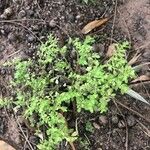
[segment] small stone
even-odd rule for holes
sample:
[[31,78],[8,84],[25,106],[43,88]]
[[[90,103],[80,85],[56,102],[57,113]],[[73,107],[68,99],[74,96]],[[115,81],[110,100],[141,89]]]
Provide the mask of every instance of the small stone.
[[100,126],[95,122],[93,122],[93,124],[94,128],[99,130],[100,128]]
[[25,17],[26,13],[24,10],[22,10],[18,13],[18,17],[21,18]]
[[106,125],[108,122],[107,117],[103,115],[102,114],[99,118],[99,122],[103,125]]
[[35,41],[35,37],[31,35],[30,34],[27,38],[27,40],[30,44],[31,43]]
[[76,18],[76,20],[78,20],[83,16],[81,15],[77,15]]
[[133,115],[129,115],[128,117],[127,115],[127,124],[129,127],[133,127],[134,126],[136,122],[135,119]]
[[1,75],[5,75],[6,73],[6,69],[4,68],[0,68],[0,73]]
[[118,127],[121,128],[125,128],[126,126],[124,121],[122,120],[120,120],[118,124]]
[[2,43],[0,46],[0,52],[3,52],[5,49],[5,47]]
[[113,124],[117,124],[119,121],[119,119],[117,115],[112,116],[112,120],[111,118]]
[[34,15],[34,11],[29,9],[27,12],[28,16],[30,16],[30,17]]
[[9,8],[5,9],[3,14],[8,17],[12,15],[13,11],[11,7],[7,7]]
[[53,28],[57,26],[56,21],[55,20],[51,20],[49,23],[49,26]]
[[1,14],[3,15],[0,15],[0,18],[3,19],[7,19],[7,16],[5,14]]

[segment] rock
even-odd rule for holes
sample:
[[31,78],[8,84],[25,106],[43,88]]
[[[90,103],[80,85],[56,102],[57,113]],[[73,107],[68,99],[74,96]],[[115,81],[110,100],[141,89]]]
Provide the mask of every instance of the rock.
[[22,10],[18,13],[18,17],[21,18],[25,17],[26,13],[24,10]]
[[121,128],[125,128],[126,126],[124,121],[122,120],[121,119],[118,123],[118,127]]
[[108,123],[107,117],[103,115],[102,114],[99,118],[99,120],[100,124],[105,125]]
[[28,16],[32,17],[33,15],[34,17],[34,11],[29,9],[27,12]]
[[114,117],[113,115],[111,119],[113,124],[117,124],[119,121],[119,119],[117,115],[114,115]]
[[83,15],[78,15],[74,18],[77,20],[78,20],[82,19]]
[[133,115],[129,115],[128,117],[127,115],[127,124],[129,127],[133,127],[134,126],[136,122],[135,119]]
[[50,27],[53,28],[57,26],[56,21],[54,19],[50,21],[49,24]]
[[100,126],[95,122],[93,122],[93,124],[94,128],[99,130],[100,128]]
[[5,9],[3,14],[6,18],[12,15],[13,11],[14,10],[10,7],[9,7]]
[[0,52],[3,52],[5,49],[5,45],[1,44],[0,45]]
[[6,69],[4,68],[0,68],[0,73],[1,75],[5,75],[6,73]]
[[32,35],[28,35],[27,37],[27,41],[30,43],[34,42],[35,41],[35,37]]

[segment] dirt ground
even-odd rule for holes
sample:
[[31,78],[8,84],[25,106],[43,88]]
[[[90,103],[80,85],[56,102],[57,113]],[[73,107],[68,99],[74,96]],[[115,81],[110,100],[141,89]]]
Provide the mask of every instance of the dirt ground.
[[[110,18],[106,24],[89,33],[89,35],[99,37],[96,45],[100,50],[106,52],[109,46],[112,42],[128,40],[133,47],[126,53],[129,61],[136,56],[139,57],[132,63],[133,67],[138,66],[138,76],[144,75],[150,78],[150,0],[99,0],[94,4],[89,3],[88,5],[81,3],[81,0],[6,0],[0,0],[0,93],[1,97],[9,95],[10,89],[7,81],[11,79],[13,69],[3,66],[4,62],[8,61],[14,58],[19,57],[25,59],[29,57],[33,59],[40,43],[46,41],[47,35],[51,33],[55,35],[59,40],[59,44],[63,46],[69,37],[77,37],[84,38],[84,36],[81,32],[81,29],[89,22],[101,18]],[[150,107],[125,95],[116,97],[117,102],[110,102],[108,114],[91,114],[84,112],[78,115],[78,126],[80,139],[74,143],[76,150],[150,150]],[[3,140],[13,146],[17,150],[30,150],[30,143],[35,150],[39,139],[34,134],[32,130],[24,123],[19,115],[15,116],[13,112],[14,110],[0,109],[0,140]],[[150,102],[150,80],[143,82],[130,83],[130,86]],[[88,131],[86,128],[86,123],[88,119],[92,126],[92,131]],[[70,149],[68,145],[64,146],[62,143],[59,150],[66,150]],[[1,145],[0,150],[6,150]]]

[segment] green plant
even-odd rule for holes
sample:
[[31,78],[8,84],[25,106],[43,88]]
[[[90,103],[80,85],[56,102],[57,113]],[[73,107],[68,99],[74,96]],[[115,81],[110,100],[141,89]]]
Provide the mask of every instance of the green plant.
[[86,131],[93,133],[94,129],[94,128],[91,122],[89,121],[87,121],[85,127]]
[[[92,51],[92,44],[95,42],[93,38],[87,36],[84,42],[77,38],[74,40],[70,40],[68,44],[61,48],[57,45],[57,40],[50,35],[47,42],[42,44],[37,54],[36,60],[29,60],[23,61],[19,60],[15,62],[15,69],[14,78],[12,82],[12,86],[15,92],[16,92],[16,96],[13,101],[13,105],[21,108],[23,114],[26,118],[30,120],[32,126],[33,126],[37,129],[37,133],[43,133],[43,126],[45,129],[45,135],[38,146],[39,149],[44,150],[54,150],[61,140],[72,141],[76,139],[73,135],[73,130],[69,129],[66,121],[65,114],[68,110],[68,105],[73,101],[77,102],[76,103],[78,113],[83,109],[92,112],[96,111],[105,112],[107,111],[107,105],[111,98],[113,98],[119,90],[123,95],[128,89],[128,80],[134,76],[134,72],[131,67],[127,63],[125,56],[125,49],[129,47],[128,43],[126,42],[116,45],[116,51],[112,57],[104,64],[102,64],[100,56],[96,53]],[[68,53],[68,46],[75,51],[76,56],[73,62],[69,60],[66,56]],[[34,120],[35,116],[38,116],[38,119]]]
[[78,140],[80,144],[80,149],[86,150],[90,150],[91,148],[90,149],[90,144],[88,140],[85,138],[86,139],[82,138],[79,138]]

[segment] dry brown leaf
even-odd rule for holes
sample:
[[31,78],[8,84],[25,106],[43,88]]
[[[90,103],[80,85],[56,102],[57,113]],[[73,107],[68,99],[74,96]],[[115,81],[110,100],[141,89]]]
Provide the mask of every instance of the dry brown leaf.
[[90,31],[102,25],[108,21],[108,18],[103,18],[105,19],[95,20],[89,23],[82,29],[82,33],[85,34],[89,33]]
[[150,80],[150,77],[145,75],[141,75],[141,76],[131,82],[132,83],[138,82],[141,81],[145,81]]
[[112,44],[108,47],[108,50],[106,54],[106,57],[110,58],[114,53],[116,50],[116,44],[114,43]]
[[11,146],[6,143],[7,142],[2,141],[0,141],[0,150],[16,150]]

